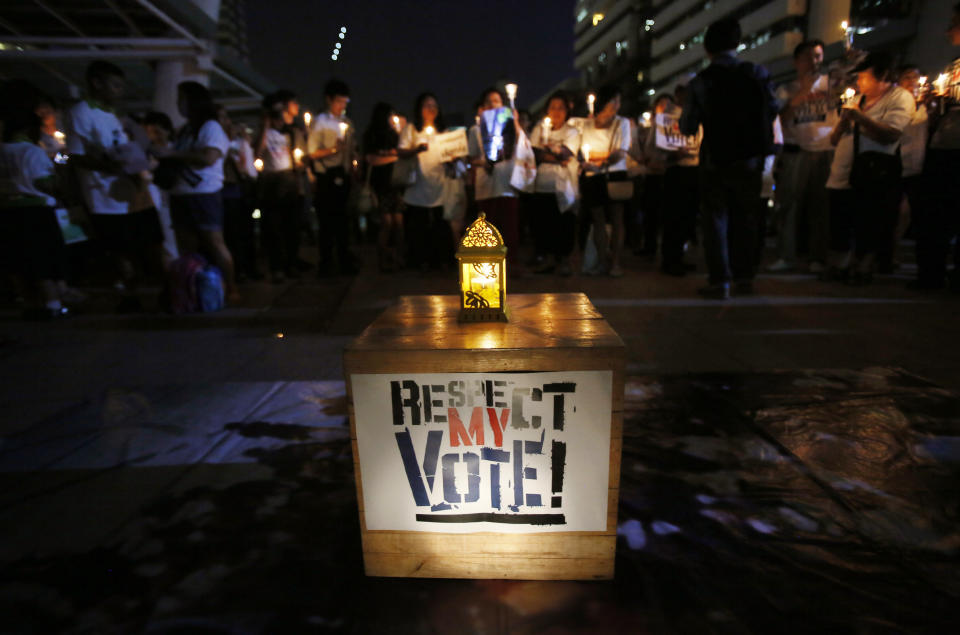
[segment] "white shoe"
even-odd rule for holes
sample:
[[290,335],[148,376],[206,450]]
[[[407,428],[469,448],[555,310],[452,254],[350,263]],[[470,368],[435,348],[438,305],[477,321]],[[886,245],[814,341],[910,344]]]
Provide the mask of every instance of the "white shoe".
[[794,265],[790,263],[783,259],[779,259],[773,263],[766,268],[767,271],[773,273],[780,273],[789,271],[794,269]]
[[809,265],[808,270],[810,273],[817,274],[824,272],[826,268],[824,264],[818,261],[812,261]]

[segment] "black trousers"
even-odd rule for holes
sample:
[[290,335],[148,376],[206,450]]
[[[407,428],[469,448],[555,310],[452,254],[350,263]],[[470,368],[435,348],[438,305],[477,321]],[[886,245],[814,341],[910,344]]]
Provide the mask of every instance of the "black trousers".
[[644,177],[641,198],[641,223],[643,239],[642,246],[644,252],[651,254],[657,254],[663,211],[664,189],[665,174],[649,174]]
[[573,250],[577,225],[577,217],[574,211],[560,212],[556,193],[539,192],[532,195],[532,204],[537,232],[535,236],[538,254],[551,255],[557,260],[561,260],[569,255]]
[[454,248],[452,230],[448,221],[443,218],[443,206],[429,208],[417,206],[408,206],[404,212],[404,234],[407,245],[407,264],[414,268],[424,266],[437,267],[454,262]]
[[699,168],[695,166],[672,166],[667,169],[663,179],[663,212],[662,216],[663,234],[661,246],[662,254],[662,267],[666,269],[683,267],[683,247],[689,236],[695,233],[696,222],[700,204]]
[[229,184],[224,183],[223,194],[224,218],[224,240],[234,259],[237,272],[249,275],[256,274],[256,252],[254,222],[249,188],[244,184],[233,183]]
[[757,158],[719,166],[700,166],[702,227],[704,248],[711,285],[732,281],[751,281],[755,275],[756,263],[755,257],[758,235],[763,159]]
[[893,233],[898,213],[900,196],[900,181],[898,179],[861,190],[829,190],[830,214],[830,249],[839,252],[845,252],[852,249],[858,260],[868,256],[876,256],[892,252]]
[[297,177],[293,170],[280,172],[262,173],[260,177],[260,206],[262,213],[263,242],[271,272],[285,272],[295,267],[299,256],[300,228],[300,212],[302,205],[302,198],[299,192]]
[[321,271],[330,270],[334,267],[334,255],[341,271],[348,271],[354,268],[353,258],[349,248],[349,219],[347,207],[350,185],[346,171],[341,167],[336,168],[327,168],[326,172],[316,174],[315,209],[317,215],[319,228],[319,266]]
[[[931,149],[927,152],[920,190],[920,204],[912,208],[913,222],[916,238],[918,281],[938,286],[944,282],[947,271],[946,261],[950,250],[950,241],[960,233],[960,150],[943,150]],[[960,239],[955,246],[953,256],[956,276],[956,268],[960,263]]]

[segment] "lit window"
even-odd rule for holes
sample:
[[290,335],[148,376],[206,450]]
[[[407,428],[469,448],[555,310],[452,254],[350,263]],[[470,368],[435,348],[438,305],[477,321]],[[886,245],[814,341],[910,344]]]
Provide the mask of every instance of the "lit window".
[[576,18],[578,24],[579,23],[581,22],[587,17],[588,13],[587,9],[581,9]]
[[679,45],[679,49],[682,51],[685,50],[686,47],[684,43],[680,43]]
[[594,13],[592,18],[592,22],[593,26],[597,26],[604,18],[604,14],[600,13]]
[[652,96],[656,93],[655,89],[652,88],[647,91],[648,96]]

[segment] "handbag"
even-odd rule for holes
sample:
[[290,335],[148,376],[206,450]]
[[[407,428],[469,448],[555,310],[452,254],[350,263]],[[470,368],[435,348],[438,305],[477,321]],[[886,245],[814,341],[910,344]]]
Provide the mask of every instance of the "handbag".
[[391,175],[391,186],[398,188],[405,188],[415,184],[417,175],[417,167],[418,155],[399,159],[393,163],[393,167]]
[[[617,202],[621,202],[631,200],[634,195],[634,183],[629,177],[626,171],[609,172],[609,166],[605,166],[603,173],[604,178],[606,182],[606,189],[609,200]],[[610,144],[608,150],[608,156],[612,153],[614,136],[611,133]],[[620,119],[619,124],[622,127],[624,121]]]
[[859,152],[860,144],[860,134],[859,125],[855,123],[853,132],[854,140],[854,156],[849,178],[849,185],[856,190],[869,190],[879,187],[889,187],[901,179],[902,171],[902,164],[899,144],[894,155],[875,151]]
[[372,170],[372,166],[368,165],[366,177],[364,183],[358,188],[354,188],[351,192],[348,208],[357,215],[365,216],[377,209],[378,205],[377,197],[371,186],[370,181]]

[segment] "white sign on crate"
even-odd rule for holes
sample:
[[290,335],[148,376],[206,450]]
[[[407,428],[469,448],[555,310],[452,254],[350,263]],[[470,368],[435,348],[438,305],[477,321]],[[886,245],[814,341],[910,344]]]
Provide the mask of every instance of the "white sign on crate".
[[526,533],[569,531],[603,531],[607,530],[612,382],[611,371],[580,371],[576,372],[407,374],[355,375],[351,376],[366,529],[453,533],[493,532]]

